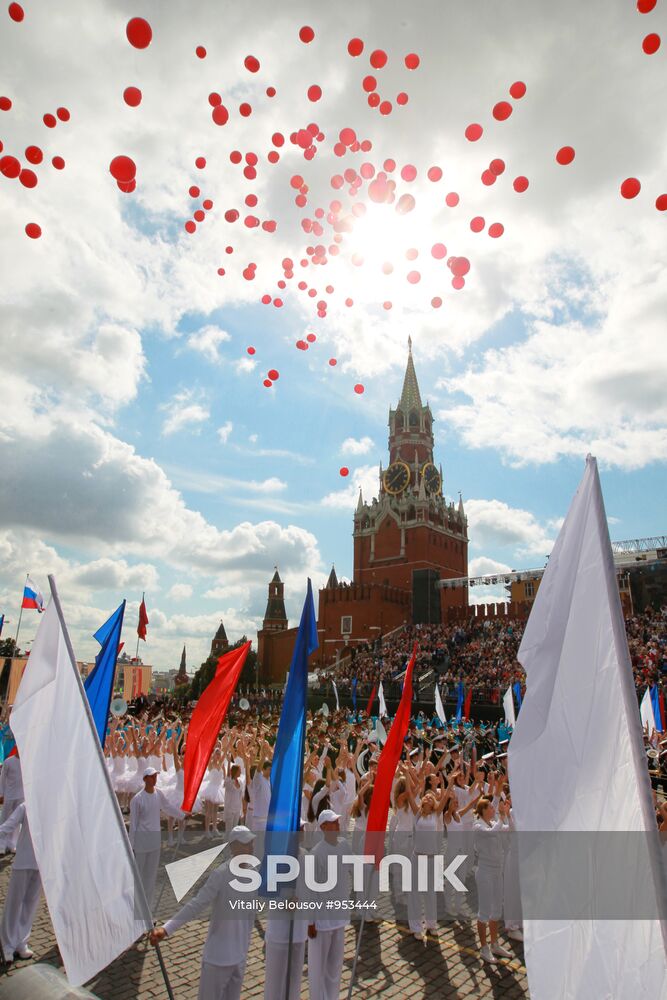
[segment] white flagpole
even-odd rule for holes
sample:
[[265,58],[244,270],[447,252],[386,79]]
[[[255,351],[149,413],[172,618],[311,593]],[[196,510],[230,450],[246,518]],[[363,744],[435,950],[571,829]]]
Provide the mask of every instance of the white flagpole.
[[[114,807],[113,811],[121,831],[122,839],[126,849],[129,862],[134,874],[135,892],[145,919],[150,927],[154,926],[152,914],[138,870],[118,801],[112,787],[110,775],[104,760],[104,756],[86,693],[82,683],[70,637],[68,632],[53,575],[49,575],[48,580],[71,665],[75,675],[86,717],[94,738],[94,742],[110,798]],[[159,946],[155,946],[169,1000],[174,1000],[174,996]]]

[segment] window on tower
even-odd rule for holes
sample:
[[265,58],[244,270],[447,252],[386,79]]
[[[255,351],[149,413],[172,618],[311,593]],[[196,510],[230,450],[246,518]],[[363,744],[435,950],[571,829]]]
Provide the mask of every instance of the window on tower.
[[409,415],[409,424],[410,428],[419,426],[419,417],[418,413],[414,410],[412,410]]
[[396,413],[395,422],[395,427],[397,431],[401,431],[404,425],[403,416],[400,411]]

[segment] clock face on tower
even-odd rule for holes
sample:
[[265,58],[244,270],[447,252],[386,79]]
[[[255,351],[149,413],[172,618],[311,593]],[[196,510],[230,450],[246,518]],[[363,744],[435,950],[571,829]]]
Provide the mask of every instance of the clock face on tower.
[[385,491],[393,495],[400,494],[406,489],[410,482],[410,469],[403,461],[398,461],[391,464],[383,474],[383,484]]
[[433,463],[427,461],[422,469],[422,477],[424,478],[426,490],[431,494],[435,494],[439,492],[441,487],[441,478],[437,469]]

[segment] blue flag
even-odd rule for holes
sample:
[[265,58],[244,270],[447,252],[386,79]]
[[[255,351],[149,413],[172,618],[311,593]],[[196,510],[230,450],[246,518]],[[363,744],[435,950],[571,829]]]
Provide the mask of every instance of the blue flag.
[[657,685],[653,685],[650,691],[651,700],[656,726],[656,731],[662,733],[664,730],[664,721],[661,716],[659,696],[659,691]]
[[0,764],[4,762],[10,755],[16,745],[9,725],[5,724],[0,730]]
[[456,711],[456,722],[459,723],[461,722],[462,713],[464,702],[464,687],[463,682],[459,681],[457,691],[458,689],[458,697]]
[[0,616],[0,637],[2,634],[2,632],[4,624],[4,614]]
[[95,660],[95,667],[86,680],[84,685],[100,742],[103,747],[113,687],[116,665],[125,608],[125,600],[121,605],[97,631],[93,636],[102,647]]
[[520,710],[522,705],[521,690],[521,683],[517,681],[513,686],[513,690],[517,703],[517,709]]
[[351,687],[351,692],[353,707],[356,716],[357,706],[357,686],[358,680],[356,676],[352,678]]
[[285,849],[292,838],[271,836],[277,834],[294,834],[300,830],[301,808],[307,701],[308,662],[310,656],[318,647],[317,628],[311,582],[309,578],[306,596],[289,671],[289,675],[275,745],[271,775],[271,796],[266,828],[267,853],[292,853]]

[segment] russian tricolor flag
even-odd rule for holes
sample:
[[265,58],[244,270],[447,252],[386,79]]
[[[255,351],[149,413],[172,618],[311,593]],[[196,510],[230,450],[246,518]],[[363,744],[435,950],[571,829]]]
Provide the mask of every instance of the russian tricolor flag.
[[22,609],[35,609],[40,613],[44,611],[44,600],[42,595],[30,577],[28,577],[25,584],[22,605]]

